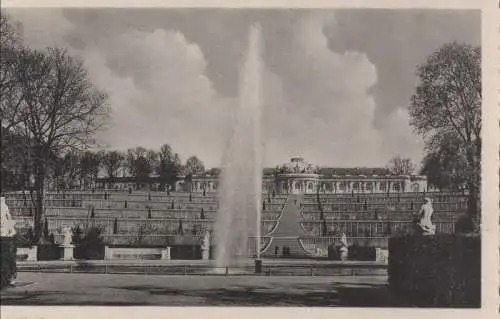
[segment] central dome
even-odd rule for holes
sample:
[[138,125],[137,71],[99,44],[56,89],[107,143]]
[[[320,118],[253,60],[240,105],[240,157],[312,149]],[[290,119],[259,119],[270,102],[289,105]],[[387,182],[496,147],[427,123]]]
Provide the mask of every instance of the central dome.
[[290,162],[285,164],[280,167],[279,168],[280,173],[296,173],[313,174],[317,173],[319,168],[305,161],[303,158],[299,157],[293,157],[295,158],[291,158]]

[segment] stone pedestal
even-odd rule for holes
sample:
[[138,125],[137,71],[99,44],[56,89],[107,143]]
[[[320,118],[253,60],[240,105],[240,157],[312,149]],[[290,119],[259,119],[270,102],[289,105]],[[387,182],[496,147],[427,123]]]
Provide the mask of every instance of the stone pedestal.
[[202,247],[202,260],[209,260],[209,249],[205,247]]
[[63,260],[74,260],[74,256],[73,251],[75,246],[73,245],[60,245],[62,246],[59,246],[63,248]]
[[29,251],[28,249],[28,256],[27,260],[30,261],[37,261],[37,256],[38,248],[37,246],[33,246]]
[[106,245],[105,247],[105,251],[104,258],[106,260],[111,260],[112,258],[112,251],[109,246]]
[[170,251],[170,247],[166,247],[166,248],[162,250],[161,255],[161,260],[170,260],[171,258]]
[[260,259],[256,259],[255,262],[255,273],[259,274],[262,273],[262,260]]
[[388,259],[389,251],[386,249],[376,248],[376,262],[384,263],[388,263]]

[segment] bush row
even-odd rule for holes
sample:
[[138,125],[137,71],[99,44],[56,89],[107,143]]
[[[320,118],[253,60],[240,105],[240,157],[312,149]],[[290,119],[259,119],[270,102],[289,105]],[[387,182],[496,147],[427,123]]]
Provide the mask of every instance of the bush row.
[[394,292],[404,294],[417,303],[433,306],[461,307],[480,307],[481,291],[481,245],[479,237],[467,237],[462,235],[441,234],[434,236],[411,235],[407,236],[389,238],[389,285]]
[[1,237],[0,241],[1,245],[1,278],[0,289],[7,287],[11,282],[11,280],[15,277],[16,273],[16,243],[13,238],[5,237]]

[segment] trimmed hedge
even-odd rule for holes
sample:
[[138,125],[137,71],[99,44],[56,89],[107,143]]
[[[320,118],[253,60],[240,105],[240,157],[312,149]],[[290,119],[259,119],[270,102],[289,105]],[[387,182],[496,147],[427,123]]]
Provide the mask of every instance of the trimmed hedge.
[[170,247],[170,253],[171,259],[188,260],[197,260],[202,259],[201,245],[175,245]]
[[388,268],[390,289],[395,292],[405,295],[410,298],[417,304],[424,306],[462,307],[480,307],[481,299],[481,243],[479,237],[470,237],[448,234],[440,234],[433,236],[412,235],[389,238],[389,263]]
[[0,241],[1,243],[1,278],[0,289],[3,289],[9,285],[12,279],[16,274],[16,243],[15,239],[7,237],[1,237]]
[[353,245],[348,248],[348,260],[363,261],[375,261],[376,259],[376,249],[375,247],[367,246],[361,246]]
[[58,260],[62,258],[62,248],[60,248],[57,244],[51,243],[45,243],[37,245],[37,260],[41,261],[54,260]]
[[95,260],[104,260],[105,254],[105,245],[103,244],[85,244],[85,243],[78,246],[77,245],[74,249],[74,259]]

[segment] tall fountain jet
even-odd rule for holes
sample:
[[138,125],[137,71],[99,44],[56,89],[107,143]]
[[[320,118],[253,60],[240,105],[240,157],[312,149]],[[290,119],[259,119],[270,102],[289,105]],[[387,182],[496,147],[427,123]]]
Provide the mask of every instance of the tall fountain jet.
[[261,31],[260,25],[254,25],[250,29],[247,55],[240,71],[239,96],[238,110],[236,110],[232,134],[224,154],[219,191],[219,208],[215,228],[216,267],[238,267],[247,262],[249,255],[259,258],[260,248],[260,229],[262,175],[263,171],[262,161],[261,120],[262,96],[262,86]]

